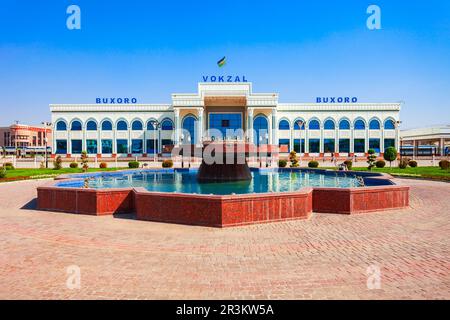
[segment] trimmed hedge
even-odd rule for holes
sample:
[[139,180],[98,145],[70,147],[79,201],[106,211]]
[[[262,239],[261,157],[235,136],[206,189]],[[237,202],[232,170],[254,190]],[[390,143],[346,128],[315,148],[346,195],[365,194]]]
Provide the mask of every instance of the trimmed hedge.
[[140,163],[137,161],[131,161],[128,163],[128,167],[131,168],[139,168]]
[[308,164],[308,167],[311,168],[318,168],[319,166],[319,162],[312,160],[314,161],[310,161]]
[[413,168],[419,167],[418,166],[418,165],[417,161],[412,160],[410,161],[409,161],[408,165]]
[[171,160],[164,160],[162,163],[162,167],[165,168],[169,168],[173,167],[173,161]]
[[107,165],[108,166],[106,162],[101,162],[99,166],[99,168],[105,169],[106,167],[107,169]]
[[439,163],[439,167],[444,170],[448,170],[450,167],[450,161],[446,160],[441,160]]
[[70,163],[70,168],[78,168],[78,164],[79,163],[74,162]]
[[287,161],[285,160],[279,160],[278,162],[278,166],[281,168],[285,168],[287,165]]
[[376,167],[379,168],[384,168],[386,166],[386,162],[384,160],[380,160],[376,162]]

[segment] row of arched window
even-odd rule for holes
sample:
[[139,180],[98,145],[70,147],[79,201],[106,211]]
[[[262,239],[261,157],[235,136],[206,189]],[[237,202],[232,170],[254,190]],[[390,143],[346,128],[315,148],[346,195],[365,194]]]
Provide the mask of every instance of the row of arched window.
[[[161,130],[173,130],[173,121],[167,118],[161,122]],[[80,120],[75,120],[70,123],[70,131],[82,131],[82,124]],[[109,131],[113,130],[113,123],[109,120],[102,121],[100,126],[102,131]],[[134,120],[131,124],[131,130],[136,131],[143,130],[144,126],[142,121],[138,120]],[[119,120],[116,124],[116,130],[121,131],[127,131],[129,124],[124,120]],[[93,120],[89,120],[86,124],[86,131],[94,131],[98,130],[98,123]],[[67,131],[67,125],[65,121],[61,120],[56,122],[56,131]],[[146,129],[151,131],[155,129],[154,125],[150,120],[147,124]]]
[[[369,122],[369,130],[381,130],[381,124],[379,120],[374,119]],[[354,130],[366,130],[366,123],[361,119],[359,119],[354,122]],[[344,119],[339,122],[339,130],[350,130],[350,120]],[[284,119],[279,122],[279,130],[290,130],[291,126],[288,120]],[[320,130],[320,122],[314,119],[309,122],[308,127],[309,130]],[[335,130],[336,126],[333,120],[330,119],[325,121],[324,126],[324,130]],[[384,122],[384,129],[389,130],[395,130],[395,123],[393,119],[389,119]],[[294,124],[294,130],[304,130],[306,125],[304,122],[296,121]]]

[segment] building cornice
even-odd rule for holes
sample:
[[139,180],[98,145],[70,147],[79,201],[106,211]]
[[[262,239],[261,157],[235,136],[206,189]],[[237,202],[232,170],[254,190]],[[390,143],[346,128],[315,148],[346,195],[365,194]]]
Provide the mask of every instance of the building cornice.
[[53,112],[124,112],[122,111],[131,112],[148,112],[169,111],[173,111],[172,105],[168,104],[50,104],[50,111]]

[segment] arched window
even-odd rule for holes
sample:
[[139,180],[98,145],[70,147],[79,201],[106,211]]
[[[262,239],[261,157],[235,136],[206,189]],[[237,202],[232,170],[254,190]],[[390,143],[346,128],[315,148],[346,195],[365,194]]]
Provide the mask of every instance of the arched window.
[[350,130],[350,123],[349,121],[344,119],[345,120],[341,120],[339,124],[339,129],[342,130]]
[[334,130],[335,128],[335,123],[331,120],[327,120],[324,124],[324,129],[327,130]]
[[354,125],[354,129],[357,130],[364,130],[365,128],[365,124],[363,120],[357,120]]
[[137,120],[135,120],[132,124],[132,130],[138,131],[139,130],[143,130],[143,125],[141,121]]
[[279,123],[279,130],[285,130],[283,131],[290,130],[290,125],[288,121],[286,120],[281,120]]
[[315,120],[311,120],[313,121],[310,121],[309,126],[309,130],[320,130],[320,125],[319,121]]
[[65,131],[67,130],[67,126],[65,122],[63,121],[58,121],[56,125],[56,130],[59,131]]
[[74,131],[81,131],[82,129],[82,127],[81,122],[76,120],[77,121],[73,121],[71,126],[71,130]]
[[296,120],[294,123],[294,130],[305,130],[306,125],[305,122],[306,121],[300,120]]
[[100,128],[104,131],[111,131],[112,129],[112,124],[109,120],[105,120],[107,121],[102,122],[102,127]]
[[97,126],[96,122],[91,120],[92,121],[88,121],[86,127],[87,130],[91,131],[95,131],[97,130]]
[[386,120],[384,124],[384,128],[388,130],[395,130],[395,122],[391,119],[387,119],[389,120]]
[[[192,116],[188,116],[184,118],[182,127],[183,129],[184,138],[183,143],[186,144],[194,144],[195,142],[195,127],[196,121],[194,117]],[[189,136],[186,136],[187,131],[189,134]]]
[[155,130],[155,126],[154,123],[152,123],[151,119],[149,122],[148,120],[147,126],[147,130],[151,131]]
[[263,116],[259,116],[255,118],[253,126],[254,129],[256,134],[255,140],[257,145],[266,145],[268,142],[268,123],[267,119]]
[[124,131],[128,130],[128,126],[126,122],[122,120],[120,120],[117,124],[117,130],[120,131]]
[[369,125],[369,129],[372,130],[379,130],[380,128],[380,122],[378,120],[374,119],[373,121],[372,119]]
[[163,120],[163,121],[161,125],[161,129],[164,130],[173,130],[173,124],[171,120],[167,119]]

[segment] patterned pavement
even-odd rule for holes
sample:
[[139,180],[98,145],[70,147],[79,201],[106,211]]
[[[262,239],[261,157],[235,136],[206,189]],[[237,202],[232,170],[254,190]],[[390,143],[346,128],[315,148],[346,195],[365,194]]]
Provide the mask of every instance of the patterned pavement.
[[450,184],[415,180],[395,180],[401,184],[411,185],[411,209],[351,216],[327,214],[314,214],[310,220],[295,221],[226,229],[218,229],[137,221],[131,215],[98,217],[38,211],[34,209],[36,188],[46,181],[29,181],[0,184],[0,299],[275,299],[450,299]]

